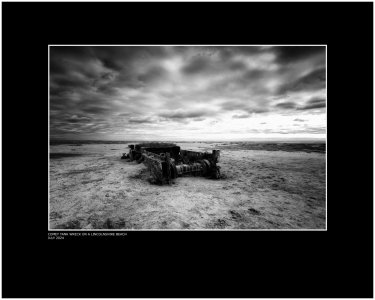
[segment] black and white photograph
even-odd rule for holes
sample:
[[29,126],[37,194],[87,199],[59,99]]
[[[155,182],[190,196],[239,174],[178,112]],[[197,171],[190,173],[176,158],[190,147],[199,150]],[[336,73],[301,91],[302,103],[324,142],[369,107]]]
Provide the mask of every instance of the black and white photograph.
[[373,133],[374,95],[373,2],[351,2],[179,1],[39,2],[29,3],[10,0],[2,3],[1,83],[2,223],[2,298],[202,298],[220,299],[295,298],[373,298],[374,173]]
[[327,230],[326,168],[327,45],[49,45],[49,177],[48,222],[49,230],[283,230]]

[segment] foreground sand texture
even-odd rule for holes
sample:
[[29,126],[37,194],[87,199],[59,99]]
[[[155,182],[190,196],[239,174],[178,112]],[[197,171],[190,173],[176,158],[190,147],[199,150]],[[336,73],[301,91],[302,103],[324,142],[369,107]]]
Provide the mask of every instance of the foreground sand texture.
[[201,151],[215,149],[222,149],[220,166],[224,179],[215,180],[198,177],[178,177],[173,184],[161,186],[151,184],[147,181],[148,175],[145,165],[120,159],[122,153],[128,151],[127,144],[98,144],[54,145],[50,147],[50,207],[49,223],[51,229],[326,229],[326,164],[324,151],[319,152],[293,151],[276,151],[250,150],[246,143],[241,144],[229,143],[176,143],[183,149]]

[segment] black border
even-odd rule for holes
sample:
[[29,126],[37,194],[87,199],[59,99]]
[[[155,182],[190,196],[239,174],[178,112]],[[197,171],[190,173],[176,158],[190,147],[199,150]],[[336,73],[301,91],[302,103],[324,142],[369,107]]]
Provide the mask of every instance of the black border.
[[[166,3],[16,3],[2,2],[2,58],[3,68],[2,137],[3,187],[2,216],[2,297],[341,297],[373,297],[373,156],[373,3]],[[46,215],[47,103],[47,44],[328,44],[328,50],[328,174],[328,232],[134,232],[121,239],[84,239],[48,240]]]

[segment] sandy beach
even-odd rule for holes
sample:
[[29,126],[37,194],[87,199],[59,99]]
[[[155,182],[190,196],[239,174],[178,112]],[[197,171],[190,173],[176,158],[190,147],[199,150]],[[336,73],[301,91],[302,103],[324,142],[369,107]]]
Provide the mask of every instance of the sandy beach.
[[246,143],[177,143],[182,149],[203,151],[221,148],[221,172],[224,178],[216,180],[199,177],[182,177],[175,179],[171,185],[154,185],[146,181],[149,175],[145,166],[134,161],[120,160],[121,154],[128,151],[127,144],[66,144],[50,146],[50,216],[50,229],[216,229],[326,229],[326,168],[325,151],[310,151],[299,147],[292,147],[286,151],[250,150],[264,147],[248,147]]

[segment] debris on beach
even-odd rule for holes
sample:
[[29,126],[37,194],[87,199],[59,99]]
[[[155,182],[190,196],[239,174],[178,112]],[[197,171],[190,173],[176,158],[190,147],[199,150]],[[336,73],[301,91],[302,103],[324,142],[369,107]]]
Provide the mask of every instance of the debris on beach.
[[129,153],[124,153],[120,159],[128,159],[131,161],[143,162],[147,167],[154,182],[162,184],[165,183],[171,184],[171,180],[184,175],[197,176],[202,176],[216,179],[220,179],[220,166],[217,165],[220,157],[220,150],[212,150],[212,153],[183,150],[178,146],[174,144],[164,143],[143,143],[145,144],[129,145]]

